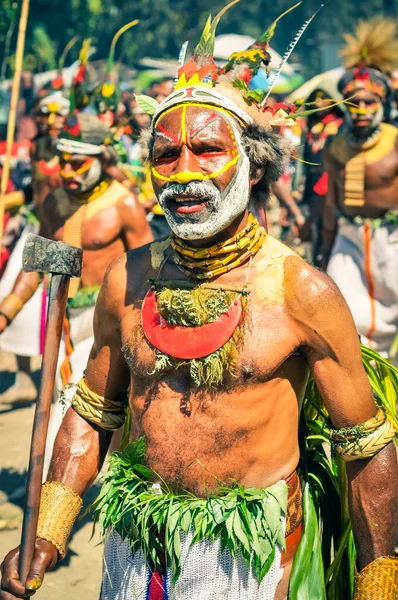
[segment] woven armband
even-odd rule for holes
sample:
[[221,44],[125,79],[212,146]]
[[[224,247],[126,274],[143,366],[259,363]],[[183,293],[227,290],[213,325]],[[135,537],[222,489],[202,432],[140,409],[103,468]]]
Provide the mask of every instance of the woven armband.
[[331,437],[333,449],[340,455],[343,460],[347,462],[359,459],[364,459],[372,457],[385,447],[394,437],[395,433],[394,426],[390,420],[380,407],[375,416],[370,419],[363,424],[348,427],[337,430],[332,430]]
[[37,532],[36,536],[52,543],[57,549],[61,558],[63,558],[66,552],[66,544],[72,528],[77,517],[82,507],[82,500],[76,492],[60,482],[50,482],[45,482],[42,487],[39,517]]
[[398,597],[398,557],[390,556],[381,557],[369,564],[355,576],[355,587],[354,600],[396,600]]
[[125,407],[126,403],[124,400],[111,400],[98,395],[89,388],[83,377],[78,384],[71,403],[73,409],[82,417],[92,423],[106,430],[116,430],[122,426],[126,417]]

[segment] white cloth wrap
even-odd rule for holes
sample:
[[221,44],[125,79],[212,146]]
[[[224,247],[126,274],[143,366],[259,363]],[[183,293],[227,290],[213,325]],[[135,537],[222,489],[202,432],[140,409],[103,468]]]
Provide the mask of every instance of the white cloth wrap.
[[338,231],[327,271],[339,287],[349,306],[362,342],[387,357],[391,346],[397,333],[398,323],[398,226],[393,224],[371,229],[370,260],[370,269],[374,287],[375,328],[370,341],[367,335],[371,326],[371,301],[368,290],[369,281],[366,274],[365,263],[364,224],[356,224],[341,216],[338,222]]
[[[169,570],[166,580],[167,596],[168,600],[273,600],[278,586],[283,576],[283,570],[280,566],[281,560],[281,548],[277,545],[275,558],[268,572],[259,586],[255,575],[248,568],[241,554],[234,560],[228,550],[221,552],[220,541],[201,540],[189,548],[194,534],[190,533],[181,535],[181,574],[175,586],[172,586],[172,574]],[[117,533],[111,532],[106,539],[103,562],[103,576],[100,600],[127,600],[146,599],[150,573],[142,552],[138,551],[133,555],[128,542],[124,542]]]
[[[0,350],[14,354],[18,356],[36,356],[40,354],[40,334],[41,316],[43,293],[43,287],[41,283],[32,297],[24,306],[11,323],[0,336]],[[38,232],[38,225],[28,223],[25,227],[10,257],[3,275],[0,281],[0,302],[11,293],[16,279],[22,268],[22,255],[23,249],[26,239],[29,234]]]
[[[72,373],[71,378],[71,383],[77,384],[83,375],[94,340],[93,327],[94,306],[82,308],[73,308],[68,310],[69,318],[71,340],[73,344],[73,351],[70,357],[70,361]],[[60,370],[60,368],[65,358],[65,345],[63,336],[61,343],[54,389],[54,403],[52,409],[47,439],[46,448],[44,469],[45,481],[51,459],[55,439],[63,419],[64,414],[69,406],[75,390],[74,385],[65,390],[61,402],[60,396],[63,386]]]

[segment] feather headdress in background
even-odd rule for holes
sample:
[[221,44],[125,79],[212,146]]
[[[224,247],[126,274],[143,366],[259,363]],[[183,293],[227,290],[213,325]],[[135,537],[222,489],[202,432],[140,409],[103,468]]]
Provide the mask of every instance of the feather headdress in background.
[[360,20],[356,28],[355,34],[345,34],[344,37],[346,43],[345,47],[341,50],[340,55],[343,59],[345,68],[349,69],[360,66],[365,66],[376,69],[384,73],[389,74],[398,66],[398,48],[397,25],[394,20],[378,16],[368,21]]
[[389,89],[389,75],[398,65],[398,49],[397,26],[393,20],[378,16],[368,21],[360,21],[354,34],[348,34],[344,36],[346,43],[340,54],[344,61],[347,71],[339,82],[339,88],[343,95],[347,96],[361,90],[368,90],[383,99],[387,96]]

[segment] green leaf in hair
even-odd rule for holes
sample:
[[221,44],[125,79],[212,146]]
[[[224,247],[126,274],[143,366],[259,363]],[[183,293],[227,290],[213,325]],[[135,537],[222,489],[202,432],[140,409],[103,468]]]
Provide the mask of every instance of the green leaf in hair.
[[152,116],[154,115],[159,104],[156,99],[146,95],[137,95],[135,96],[137,103],[137,105],[146,113]]

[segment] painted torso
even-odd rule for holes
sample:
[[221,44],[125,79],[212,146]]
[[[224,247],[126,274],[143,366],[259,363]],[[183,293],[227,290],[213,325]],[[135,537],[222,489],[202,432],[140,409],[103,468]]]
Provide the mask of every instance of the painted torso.
[[[223,388],[213,393],[193,391],[188,368],[172,369],[159,375],[151,375],[155,361],[155,351],[144,337],[140,326],[142,301],[149,287],[148,280],[156,277],[156,270],[152,267],[150,256],[146,255],[137,271],[140,283],[136,281],[127,282],[127,299],[124,304],[121,323],[123,351],[130,370],[131,381],[132,439],[145,435],[148,443],[148,460],[152,468],[173,487],[182,487],[199,494],[203,492],[203,486],[216,484],[215,476],[226,482],[232,477],[247,485],[264,487],[291,474],[297,466],[299,454],[297,439],[299,406],[302,399],[308,373],[305,359],[297,353],[300,345],[299,330],[286,305],[286,286],[285,267],[288,263],[293,271],[305,264],[285,246],[269,237],[255,258],[249,273],[250,298],[244,328],[245,333],[236,376],[231,376]],[[220,277],[216,282],[243,286],[248,273],[248,263]],[[162,278],[185,281],[185,277],[169,260],[162,271]],[[128,291],[136,287],[132,296]]]
[[396,128],[387,124],[381,124],[381,134],[374,146],[364,152],[365,156],[365,203],[363,207],[344,206],[345,188],[345,167],[347,162],[359,153],[359,150],[350,145],[344,132],[339,133],[333,140],[330,146],[329,151],[333,171],[332,178],[336,187],[338,204],[342,212],[350,217],[359,216],[374,218],[382,216],[386,211],[398,209],[398,132]]
[[[117,182],[113,182],[103,194],[87,204],[81,231],[81,242],[84,253],[83,269],[81,281],[81,287],[100,285],[107,267],[112,260],[126,250],[122,232],[123,226],[118,206],[119,202],[128,195],[128,190]],[[66,195],[65,191],[61,188],[46,198],[44,206],[45,216],[44,231],[47,236],[58,241],[64,240],[64,231],[65,221],[71,217],[81,205]]]

